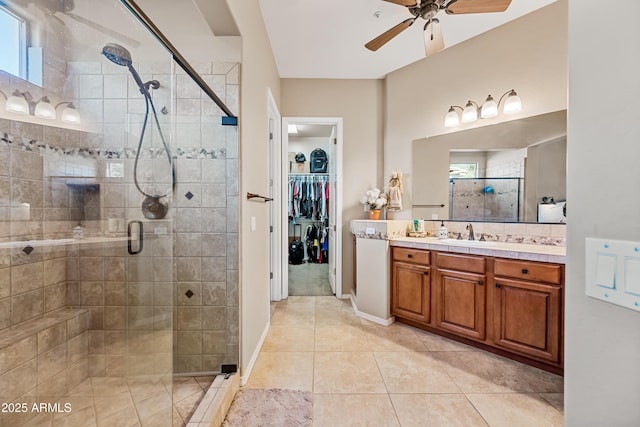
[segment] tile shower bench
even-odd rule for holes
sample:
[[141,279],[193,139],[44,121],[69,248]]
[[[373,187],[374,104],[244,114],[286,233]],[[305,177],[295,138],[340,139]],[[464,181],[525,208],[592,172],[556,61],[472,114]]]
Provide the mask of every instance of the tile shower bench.
[[[36,319],[32,319],[0,332],[0,402],[4,403],[17,402],[31,404],[38,402],[55,402],[88,377],[88,341],[89,311],[85,309],[71,308],[61,308]],[[0,425],[19,425],[26,420],[17,418],[34,416],[30,410],[23,414],[13,413],[0,413]]]

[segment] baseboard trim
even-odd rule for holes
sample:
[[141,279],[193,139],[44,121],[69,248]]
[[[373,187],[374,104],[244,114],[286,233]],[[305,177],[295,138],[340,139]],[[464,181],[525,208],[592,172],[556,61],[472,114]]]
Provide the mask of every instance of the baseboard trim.
[[246,384],[249,378],[253,368],[256,362],[262,347],[267,335],[270,328],[270,320],[266,325],[262,333],[257,346],[246,368],[242,370],[242,374],[240,380],[242,387]]
[[369,321],[385,326],[389,326],[395,322],[395,316],[391,316],[390,318],[386,319],[381,318],[362,312],[358,310],[356,301],[354,296],[352,292],[349,297],[351,301],[354,311],[357,316]]

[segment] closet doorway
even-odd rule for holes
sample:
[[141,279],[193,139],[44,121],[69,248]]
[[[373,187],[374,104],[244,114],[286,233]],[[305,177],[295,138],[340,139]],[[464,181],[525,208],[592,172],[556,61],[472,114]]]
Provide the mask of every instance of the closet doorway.
[[282,283],[281,298],[300,295],[311,296],[333,295],[342,298],[341,273],[341,189],[340,185],[342,140],[342,118],[331,118],[285,117],[282,121],[282,184],[282,218],[283,246]]

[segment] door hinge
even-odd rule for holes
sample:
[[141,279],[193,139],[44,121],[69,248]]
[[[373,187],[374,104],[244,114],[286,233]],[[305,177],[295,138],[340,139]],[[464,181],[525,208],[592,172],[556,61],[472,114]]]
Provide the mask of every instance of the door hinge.
[[270,232],[273,232],[273,226],[270,226]]
[[334,138],[333,142],[335,146],[336,144],[337,146],[337,138]]
[[273,134],[271,131],[269,134],[269,139],[272,140],[273,140]]
[[270,272],[270,279],[273,279],[274,277],[273,272]]
[[333,274],[335,277],[336,273],[336,269],[334,266],[333,270]]
[[337,226],[335,225],[333,225],[333,231],[336,232],[337,230]]

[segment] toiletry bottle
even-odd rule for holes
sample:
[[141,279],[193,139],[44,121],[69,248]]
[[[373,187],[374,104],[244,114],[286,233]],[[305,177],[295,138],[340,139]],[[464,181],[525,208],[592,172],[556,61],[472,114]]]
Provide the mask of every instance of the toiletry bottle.
[[448,237],[448,231],[445,225],[444,226],[444,221],[441,221],[441,225],[438,230],[438,238],[441,239],[447,239]]

